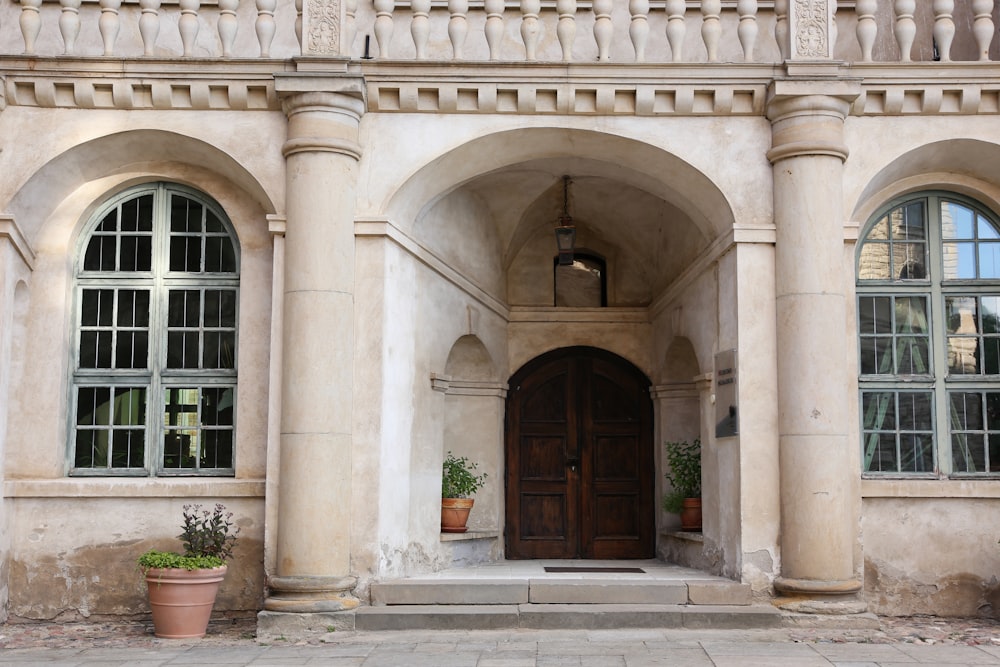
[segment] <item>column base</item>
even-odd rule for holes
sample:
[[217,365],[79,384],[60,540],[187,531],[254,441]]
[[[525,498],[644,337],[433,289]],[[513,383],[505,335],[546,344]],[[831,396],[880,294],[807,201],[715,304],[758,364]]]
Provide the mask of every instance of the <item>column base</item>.
[[860,614],[867,612],[867,604],[859,595],[863,584],[857,580],[818,580],[794,579],[779,577],[773,583],[778,596],[774,604],[783,610],[800,613],[833,615]]
[[337,631],[355,630],[355,614],[351,612],[305,613],[274,612],[265,610],[258,612],[256,638],[258,642],[267,643],[278,641],[291,641],[308,640]]
[[350,576],[342,577],[301,575],[297,576],[268,576],[269,595],[264,600],[265,611],[305,614],[314,613],[332,613],[354,610],[361,602],[351,593],[357,584],[357,578]]

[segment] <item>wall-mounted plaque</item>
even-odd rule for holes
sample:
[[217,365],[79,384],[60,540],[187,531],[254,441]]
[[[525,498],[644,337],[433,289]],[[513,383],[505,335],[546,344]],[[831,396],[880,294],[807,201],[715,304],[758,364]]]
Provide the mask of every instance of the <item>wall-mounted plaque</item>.
[[716,424],[715,431],[716,438],[732,437],[738,435],[738,398],[737,389],[738,385],[737,358],[736,350],[726,350],[716,354],[714,371]]

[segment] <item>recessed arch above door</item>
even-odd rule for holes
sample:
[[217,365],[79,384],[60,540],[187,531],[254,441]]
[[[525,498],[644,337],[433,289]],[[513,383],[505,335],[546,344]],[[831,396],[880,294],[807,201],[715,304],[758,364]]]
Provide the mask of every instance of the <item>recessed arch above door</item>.
[[654,462],[652,444],[652,408],[647,377],[632,364],[612,353],[589,347],[571,347],[552,351],[529,362],[511,378],[507,402],[505,446],[506,502],[506,553],[508,558],[561,558],[628,559],[649,558],[654,556]]

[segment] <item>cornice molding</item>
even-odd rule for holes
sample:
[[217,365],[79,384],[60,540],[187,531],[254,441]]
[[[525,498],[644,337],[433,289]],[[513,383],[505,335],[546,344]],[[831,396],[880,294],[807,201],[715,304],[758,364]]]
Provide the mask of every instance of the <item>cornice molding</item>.
[[11,245],[29,270],[33,270],[36,256],[28,241],[16,223],[14,216],[7,214],[0,214],[0,240],[6,239]]
[[794,77],[779,64],[665,64],[570,65],[546,63],[477,63],[462,67],[451,63],[399,61],[227,61],[134,60],[0,57],[0,107],[18,107],[139,110],[198,110],[281,111],[281,96],[305,92],[333,76],[353,80],[351,95],[365,99],[364,113],[395,113],[630,116],[763,116],[767,110],[767,88],[776,82],[793,83],[806,95],[813,89],[820,95],[833,83],[849,83],[860,88],[847,113],[851,116],[940,116],[1000,114],[1000,63],[841,64],[831,78],[796,68]]

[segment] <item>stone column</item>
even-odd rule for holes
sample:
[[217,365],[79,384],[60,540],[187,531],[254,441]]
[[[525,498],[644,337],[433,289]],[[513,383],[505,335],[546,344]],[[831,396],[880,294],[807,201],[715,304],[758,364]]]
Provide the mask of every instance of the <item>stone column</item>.
[[282,151],[286,159],[286,215],[280,462],[275,573],[268,577],[269,594],[264,610],[283,612],[334,612],[355,608],[359,602],[351,593],[357,582],[351,571],[352,423],[354,334],[354,221],[358,167],[361,151],[357,137],[364,107],[362,83],[350,76],[294,77],[276,77],[276,88],[288,117],[288,135]]
[[767,155],[773,166],[776,239],[776,294],[781,520],[781,577],[774,582],[778,592],[796,595],[795,608],[804,611],[839,613],[865,610],[855,594],[861,589],[853,559],[859,521],[854,502],[860,472],[851,466],[849,430],[854,427],[849,406],[854,397],[847,390],[852,369],[847,340],[847,292],[843,267],[843,163],[849,151],[844,144],[843,125],[851,102],[860,91],[857,82],[776,81],[769,92],[768,116],[772,123],[772,148]]

